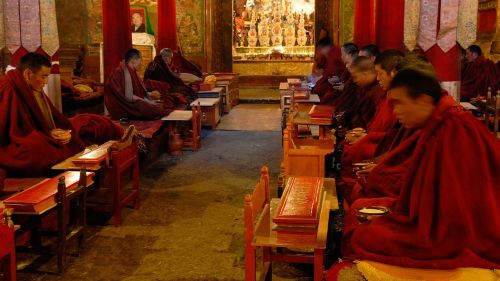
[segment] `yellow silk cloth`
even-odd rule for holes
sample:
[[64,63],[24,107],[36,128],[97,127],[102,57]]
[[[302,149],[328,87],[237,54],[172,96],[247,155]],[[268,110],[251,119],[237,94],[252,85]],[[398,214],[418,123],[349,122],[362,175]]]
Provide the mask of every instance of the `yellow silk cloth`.
[[493,270],[478,268],[461,268],[445,270],[407,268],[384,264],[372,261],[361,261],[355,265],[358,269],[368,281],[415,281],[419,280],[434,281],[468,281],[473,280],[490,281],[496,281],[500,279],[500,270]]
[[44,121],[50,129],[55,129],[56,127],[53,118],[51,110],[48,104],[44,93],[43,92],[33,91],[33,94],[41,111],[44,118]]

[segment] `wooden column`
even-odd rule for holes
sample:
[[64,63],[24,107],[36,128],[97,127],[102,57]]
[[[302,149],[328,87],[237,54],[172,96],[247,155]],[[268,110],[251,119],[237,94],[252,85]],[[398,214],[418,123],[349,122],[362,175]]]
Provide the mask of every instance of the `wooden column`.
[[404,36],[404,8],[405,0],[378,0],[376,7],[376,43],[381,51],[389,49],[396,49],[403,52],[405,49],[403,40]]
[[122,61],[125,52],[132,47],[131,31],[130,8],[129,0],[102,0],[103,20],[103,51],[104,73],[105,80],[109,76],[111,72]]
[[158,32],[157,36],[158,42],[158,52],[163,48],[169,48],[173,50],[176,50],[178,46],[177,30],[176,21],[176,0],[158,0]]

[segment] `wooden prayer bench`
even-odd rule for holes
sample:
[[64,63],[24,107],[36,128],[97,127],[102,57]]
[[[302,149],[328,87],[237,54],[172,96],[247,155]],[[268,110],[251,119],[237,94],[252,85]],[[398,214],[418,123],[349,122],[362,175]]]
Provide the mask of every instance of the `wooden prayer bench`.
[[3,275],[3,281],[16,281],[16,257],[15,252],[14,225],[11,219],[12,209],[0,209],[0,268]]
[[[127,205],[132,203],[134,209],[138,209],[140,205],[139,180],[139,163],[137,142],[133,141],[130,145],[121,150],[116,150],[111,152],[110,163],[109,167],[104,167],[100,170],[100,174],[98,188],[89,195],[88,206],[94,210],[104,212],[113,213],[114,225],[118,227],[121,223],[121,212]],[[126,184],[132,183],[131,187]]]
[[[273,228],[273,217],[280,202],[279,198],[270,199],[269,182],[269,173],[267,167],[263,167],[261,171],[261,175],[260,179],[252,193],[245,196],[244,203],[245,245],[245,280],[250,281],[256,280],[256,250],[261,247],[263,252],[262,259],[263,265],[259,280],[267,280],[268,275],[271,275],[273,261],[296,263],[306,263],[314,265],[314,280],[322,280],[324,272],[325,253],[328,228],[329,216],[331,210],[338,209],[334,179],[324,179],[322,204],[320,206],[316,237],[313,242],[309,237],[303,240],[299,237],[289,240],[278,237],[277,233]],[[278,252],[272,250],[287,248],[298,250],[304,253],[290,253],[286,251]]]
[[[5,205],[14,209],[14,221],[21,221],[21,228],[16,232],[16,236],[20,236],[29,231],[30,234],[32,250],[38,250],[42,249],[42,243],[41,236],[53,236],[57,237],[57,274],[63,274],[66,266],[67,244],[77,238],[78,242],[77,254],[78,254],[84,239],[84,229],[86,225],[86,208],[87,190],[94,182],[90,179],[95,175],[92,173],[87,173],[84,168],[79,172],[66,172],[54,178],[44,180],[8,198],[4,201]],[[57,214],[56,231],[46,230],[42,230],[42,218],[48,216],[55,211]],[[72,218],[70,208],[73,208],[75,216]],[[71,183],[68,187],[65,183]]]
[[199,98],[191,103],[191,107],[192,106],[200,105],[202,113],[202,125],[211,127],[213,130],[217,126],[220,121],[221,116],[220,105],[220,98]]
[[195,151],[199,150],[201,147],[201,135],[202,117],[202,113],[200,105],[196,104],[191,106],[193,108],[190,110],[175,110],[168,115],[162,118],[163,121],[167,122],[169,135],[176,134],[178,129],[178,122],[188,122],[188,124],[191,124],[190,129],[186,132],[181,132],[184,133],[183,140],[183,148],[188,149]]
[[333,153],[334,149],[334,141],[327,139],[323,140],[311,139],[299,139],[294,136],[293,127],[289,125],[284,131],[283,136],[283,159],[286,176],[322,177],[325,177],[325,155]]
[[231,72],[220,72],[216,73],[212,73],[217,77],[216,86],[219,87],[225,87],[225,92],[226,100],[221,102],[226,113],[230,111],[232,107],[236,106],[239,102],[239,74]]

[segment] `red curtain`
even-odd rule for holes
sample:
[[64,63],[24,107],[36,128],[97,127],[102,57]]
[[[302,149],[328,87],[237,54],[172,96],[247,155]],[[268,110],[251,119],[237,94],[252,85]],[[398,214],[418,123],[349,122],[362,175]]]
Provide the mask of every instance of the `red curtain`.
[[380,50],[395,49],[405,52],[404,41],[404,0],[378,0],[377,3],[376,27],[377,31],[376,38],[376,42]]
[[103,20],[103,44],[104,74],[105,80],[113,69],[118,66],[119,62],[123,60],[124,53],[132,47],[131,30],[130,9],[129,0],[102,0]]
[[456,45],[450,50],[446,53],[436,44],[428,50],[425,54],[427,59],[431,62],[435,69],[437,73],[438,78],[442,81],[460,81],[460,73],[461,51],[458,45]]
[[375,43],[375,0],[356,0],[355,3],[354,28],[354,41],[360,48],[364,45]]
[[158,0],[158,32],[157,36],[158,42],[158,50],[161,50],[163,48],[169,48],[176,51],[178,46],[177,42],[176,11],[176,0]]

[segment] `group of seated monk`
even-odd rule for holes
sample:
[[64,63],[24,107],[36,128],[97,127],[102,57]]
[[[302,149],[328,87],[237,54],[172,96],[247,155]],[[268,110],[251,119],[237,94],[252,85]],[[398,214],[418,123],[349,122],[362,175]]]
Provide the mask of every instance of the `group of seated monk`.
[[500,83],[500,68],[494,62],[484,56],[481,49],[478,45],[470,45],[465,51],[465,57],[463,60],[461,72],[461,80],[460,95],[462,101],[468,101],[471,99],[481,97],[486,97],[488,93],[488,89],[490,90],[492,95],[496,95],[498,89],[500,90],[498,83]]
[[[322,104],[333,105],[337,114],[343,115],[338,126],[348,129],[344,139],[337,139],[343,152],[341,163],[343,168],[338,184],[345,212],[341,250],[343,258],[362,260],[368,260],[405,267],[436,269],[445,269],[462,267],[497,268],[500,263],[500,216],[498,200],[500,196],[498,168],[500,164],[500,142],[487,128],[443,90],[432,65],[422,57],[410,53],[405,56],[399,50],[386,50],[380,53],[375,45],[368,45],[358,50],[354,44],[348,42],[340,50],[340,54],[329,51],[325,66],[330,65],[332,69],[323,73],[314,90],[319,95]],[[357,212],[361,207],[388,207],[389,213],[362,223],[358,221]],[[463,71],[469,70],[486,61],[480,54]],[[467,54],[477,52],[472,45]],[[344,63],[345,67],[338,66],[339,59]],[[354,164],[363,168],[353,168]]]
[[136,49],[130,49],[125,53],[124,60],[111,74],[105,85],[105,103],[107,108],[113,119],[117,119],[126,118],[132,120],[154,120],[165,116],[177,108],[186,108],[194,98],[194,91],[188,86],[175,74],[170,70],[169,65],[172,59],[172,52],[168,49],[163,49],[157,57],[150,64],[145,71],[144,80],[143,82],[137,73],[141,66],[142,60],[141,53]]

